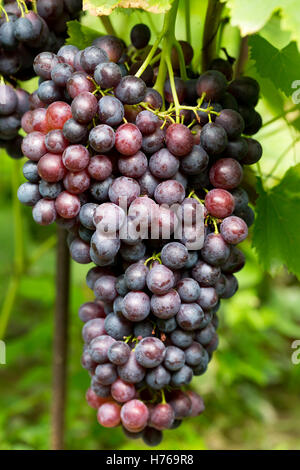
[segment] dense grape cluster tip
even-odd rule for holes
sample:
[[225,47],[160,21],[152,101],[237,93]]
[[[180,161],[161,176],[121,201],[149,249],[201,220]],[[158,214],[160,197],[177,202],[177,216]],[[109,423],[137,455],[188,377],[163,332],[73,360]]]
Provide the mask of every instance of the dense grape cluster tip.
[[[221,299],[231,298],[239,288],[235,273],[243,268],[246,259],[237,245],[246,238],[254,217],[243,183],[243,168],[261,159],[262,147],[252,136],[261,127],[261,119],[255,108],[259,98],[259,84],[250,77],[232,78],[232,66],[227,60],[217,59],[212,62],[210,70],[184,81],[178,77],[165,79],[163,97],[153,86],[157,72],[157,64],[148,65],[140,77],[134,75],[149,52],[150,31],[146,25],[138,24],[131,31],[131,45],[127,48],[118,37],[102,36],[82,51],[71,45],[61,47],[57,53],[41,52],[34,59],[34,71],[41,79],[39,87],[31,99],[31,108],[22,116],[22,128],[27,134],[22,143],[22,152],[27,158],[23,171],[26,181],[19,189],[18,198],[24,205],[32,206],[33,218],[38,224],[47,225],[56,222],[67,229],[71,258],[82,264],[95,263],[87,275],[87,286],[94,291],[95,300],[80,306],[79,317],[84,323],[82,365],[92,377],[86,397],[88,404],[96,409],[98,422],[105,427],[122,426],[128,438],[142,437],[149,446],[160,444],[163,429],[176,429],[183,419],[200,415],[205,410],[202,398],[188,387],[194,377],[204,374],[218,345],[218,312]],[[191,62],[194,52],[188,43],[180,41],[187,66]],[[179,75],[179,59],[175,48],[171,56],[173,69]],[[7,115],[17,111],[17,96],[15,108],[6,110]],[[8,86],[7,92],[16,95]]]

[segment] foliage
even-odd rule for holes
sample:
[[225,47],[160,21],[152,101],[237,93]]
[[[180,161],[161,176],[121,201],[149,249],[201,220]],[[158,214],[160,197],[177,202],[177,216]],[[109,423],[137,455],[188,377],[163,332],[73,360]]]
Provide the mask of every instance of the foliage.
[[[258,80],[261,86],[260,110],[266,124],[256,137],[263,143],[264,155],[251,180],[251,194],[256,214],[256,220],[253,231],[253,249],[250,242],[244,243],[248,267],[239,275],[240,293],[233,299],[223,304],[221,315],[221,345],[207,375],[196,382],[197,391],[203,393],[207,408],[205,415],[198,419],[191,420],[174,432],[167,434],[161,447],[166,449],[239,448],[286,449],[299,448],[299,367],[291,363],[291,342],[300,337],[299,284],[296,278],[285,270],[283,265],[299,278],[300,254],[299,200],[300,172],[297,156],[300,127],[299,108],[291,99],[293,81],[299,79],[300,16],[297,0],[275,0],[229,0],[225,3],[223,31],[218,38],[218,48],[225,47],[230,55],[237,57],[240,45],[240,35],[249,35],[250,57],[244,71]],[[31,266],[19,286],[16,302],[12,310],[7,335],[7,366],[0,366],[1,383],[0,449],[49,449],[52,332],[53,324],[53,304],[54,252],[50,250]],[[124,449],[145,448],[140,441],[127,442],[120,430],[106,432],[96,424],[93,410],[88,409],[83,399],[89,378],[80,365],[82,342],[79,332],[81,325],[76,312],[80,304],[91,297],[83,282],[87,268],[73,264],[73,270],[67,422],[67,447],[71,449]],[[150,12],[162,13],[170,8],[171,0],[128,1],[118,0],[85,0],[85,9],[92,14],[108,14],[118,34],[128,42],[130,28],[135,23],[143,21],[150,25],[153,39],[162,22],[162,15],[155,15]],[[16,166],[0,152],[1,165],[0,184],[1,190],[0,213],[1,230],[0,305],[7,294],[14,250],[12,231],[14,222],[11,208],[11,180]],[[69,42],[83,49],[96,37],[105,32],[98,19],[87,14],[80,21],[69,21]],[[195,55],[193,66],[196,72],[200,71],[200,44],[206,8],[199,8],[199,1],[191,0],[191,32]],[[29,255],[53,234],[53,230],[37,229],[31,219],[30,211],[22,210],[24,237]],[[185,39],[184,9],[186,0],[181,0],[176,34],[179,39]],[[134,10],[126,18],[121,11],[128,6],[132,8],[144,7],[148,11]]]

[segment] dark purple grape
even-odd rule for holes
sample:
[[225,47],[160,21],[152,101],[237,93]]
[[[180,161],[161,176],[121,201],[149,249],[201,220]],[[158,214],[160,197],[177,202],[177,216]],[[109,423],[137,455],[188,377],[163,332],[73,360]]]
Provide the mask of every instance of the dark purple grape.
[[72,113],[73,118],[78,122],[82,124],[88,124],[94,118],[97,113],[98,109],[98,102],[96,97],[92,93],[88,92],[82,92],[73,99],[71,107]]
[[60,87],[59,87],[51,80],[47,80],[43,82],[39,85],[39,87],[37,93],[40,100],[47,104],[49,104],[53,103],[62,99],[62,93]]
[[185,125],[181,124],[172,124],[167,128],[165,139],[168,150],[175,156],[180,157],[188,155],[192,150],[194,145],[194,141],[193,136],[190,130]]
[[115,341],[110,347],[108,351],[108,359],[114,364],[119,366],[120,365],[124,365],[128,360],[130,356],[131,350],[129,346],[125,343],[122,341]]
[[209,70],[216,70],[220,72],[225,76],[228,81],[232,81],[233,71],[232,64],[228,61],[230,60],[225,60],[221,58],[217,58],[213,60],[212,61],[209,66]]
[[[183,103],[186,95],[186,87],[185,83],[181,78],[175,77],[174,76],[175,86],[176,90],[178,99],[181,104]],[[174,101],[173,95],[171,87],[170,81],[171,80],[167,79],[164,86],[164,94],[165,98],[168,103],[173,103]]]
[[189,154],[182,158],[180,163],[180,167],[183,172],[188,175],[197,175],[205,171],[208,165],[209,161],[209,157],[205,150],[199,145],[194,145],[192,150]]
[[223,109],[220,113],[215,120],[216,124],[221,125],[225,130],[229,139],[234,139],[240,136],[244,131],[245,125],[243,118],[238,112],[231,109]]
[[214,286],[219,279],[220,277],[221,271],[219,267],[208,264],[201,260],[199,260],[192,270],[192,275],[195,280],[201,285],[199,286],[207,287]]
[[188,304],[182,304],[180,309],[177,314],[176,319],[178,324],[183,330],[188,331],[193,331],[200,327],[202,321],[204,316],[204,313],[202,309],[198,304],[194,303]]
[[240,164],[235,160],[231,158],[223,158],[214,163],[210,170],[209,174],[210,180],[212,185],[218,188],[227,189],[233,189],[237,187],[241,183],[243,176],[243,170]]
[[51,78],[57,86],[63,87],[67,87],[66,86],[68,80],[72,75],[75,71],[73,67],[70,65],[66,63],[60,63],[58,64],[52,68],[51,73]]
[[209,344],[211,340],[212,340],[215,333],[215,329],[211,322],[204,328],[198,331],[195,336],[195,340],[201,344],[201,345],[205,345]]
[[183,303],[192,303],[196,301],[199,297],[200,293],[200,288],[198,282],[191,278],[185,278],[181,279],[177,284],[176,288],[179,295]]
[[136,24],[132,29],[130,34],[130,38],[133,45],[136,49],[141,49],[145,48],[148,44],[151,36],[151,33],[149,27],[145,24],[140,23],[142,24]]
[[191,381],[193,377],[193,371],[189,366],[185,365],[184,365],[181,369],[173,373],[171,380],[171,384],[175,387],[180,387],[184,385],[188,385]]
[[105,335],[104,323],[104,319],[102,318],[94,318],[89,320],[85,323],[85,324],[82,330],[82,336],[85,343],[88,344],[95,338],[99,336]]
[[124,115],[124,108],[120,100],[114,97],[110,96],[104,96],[99,100],[98,107],[98,112],[101,123],[106,124],[110,126],[114,126],[118,125],[122,122]]
[[122,78],[119,83],[115,89],[115,95],[122,103],[127,104],[137,104],[143,101],[145,97],[146,93],[146,85],[143,80],[139,78],[134,76],[129,75]]
[[163,248],[161,252],[161,259],[164,265],[171,269],[180,269],[184,267],[186,262],[188,258],[188,251],[186,247],[182,244],[177,242],[173,242],[166,244]]
[[152,154],[163,148],[164,142],[165,135],[164,132],[161,128],[157,128],[153,133],[148,135],[144,135],[142,141],[142,149],[147,153]]
[[161,295],[152,295],[151,300],[151,310],[153,314],[157,317],[161,319],[169,319],[175,316],[178,312],[180,308],[181,304],[180,298],[177,292],[173,289],[165,294]]
[[125,364],[118,367],[118,373],[120,378],[126,382],[135,384],[140,382],[144,379],[145,373],[145,369],[137,362],[135,352],[131,350],[130,356],[128,360]]
[[179,370],[184,366],[185,362],[185,354],[183,350],[175,346],[167,346],[166,351],[164,359],[164,366],[169,370],[173,372]]
[[111,346],[115,341],[116,340],[107,335],[101,335],[96,337],[90,342],[89,349],[90,354],[93,360],[99,364],[103,364],[107,362],[108,360],[108,351]]
[[[194,342],[184,351],[185,356],[185,360],[188,365],[192,367],[199,366],[201,363],[201,365],[206,367],[209,359],[206,351],[202,345],[198,343],[200,342]],[[198,341],[197,337],[198,339],[199,332],[197,332],[195,337],[197,341]]]
[[207,123],[202,129],[200,137],[200,141],[201,145],[204,149],[209,155],[217,155],[221,153],[225,150],[228,141],[227,136],[225,129],[221,126],[217,124],[212,122],[213,123]]
[[139,291],[134,292],[129,292],[124,298],[124,300],[122,312],[125,317],[132,322],[138,322],[143,320],[149,315],[150,311],[150,299],[146,293]]
[[74,63],[74,59],[77,52],[79,52],[79,50],[76,46],[70,45],[64,45],[58,50],[57,55],[59,57],[66,63],[73,67]]
[[147,135],[151,134],[156,131],[157,128],[161,126],[162,122],[156,115],[149,111],[146,110],[142,110],[137,116],[136,120],[136,124],[139,129],[143,135]]
[[224,156],[235,159],[239,161],[241,161],[246,157],[248,150],[248,146],[247,139],[242,137],[239,137],[236,139],[228,141],[227,147],[225,148],[224,152]]
[[92,46],[85,48],[82,52],[80,59],[80,64],[84,70],[88,73],[92,73],[94,72],[97,65],[104,62],[108,62],[108,56],[104,50],[99,48],[95,46]]
[[218,296],[214,287],[201,287],[200,292],[200,294],[197,300],[198,305],[200,305],[203,310],[209,310],[213,308],[217,305],[218,301]]
[[240,78],[233,80],[228,87],[228,91],[236,98],[238,102],[247,106],[256,106],[259,98],[259,93],[260,91],[258,82],[254,79],[250,77],[245,76]]
[[108,56],[110,61],[113,62],[117,63],[120,59],[122,55],[124,49],[124,45],[122,40],[112,35],[104,35],[104,36],[97,38],[93,41],[93,45],[105,51]]
[[233,246],[232,246],[230,250],[230,254],[229,257],[225,263],[221,265],[221,268],[224,273],[232,274],[239,271],[244,267],[245,263],[245,256],[237,247]]
[[134,263],[126,269],[125,274],[125,282],[128,288],[129,289],[135,291],[140,291],[144,289],[146,284],[146,278],[149,270],[148,269],[143,263]]
[[230,254],[230,249],[228,244],[226,243],[221,234],[217,234],[211,233],[206,237],[204,245],[201,251],[202,258],[205,262],[214,266],[219,266],[226,262]]
[[93,128],[90,132],[89,136],[89,140],[90,144],[94,150],[100,153],[107,152],[112,149],[115,143],[115,134],[113,128],[105,124],[101,124]]
[[160,390],[169,385],[171,378],[171,374],[161,365],[159,365],[151,370],[151,371],[147,373],[146,378],[146,382],[149,387],[154,390]]
[[152,174],[156,177],[162,179],[169,179],[173,177],[179,168],[179,160],[167,149],[163,148],[158,151],[152,155],[149,161],[149,168]]
[[170,338],[173,344],[176,346],[181,349],[185,349],[191,345],[193,341],[194,335],[195,334],[191,331],[185,331],[181,329],[176,329],[171,333]]
[[216,70],[210,70],[203,73],[199,78],[196,86],[198,95],[200,98],[204,92],[205,94],[205,101],[219,101],[225,93],[227,85],[226,77],[220,71]]
[[80,320],[84,322],[85,323],[92,319],[101,318],[105,317],[104,309],[102,304],[101,303],[95,302],[87,302],[83,304],[82,304],[80,308],[78,313]]

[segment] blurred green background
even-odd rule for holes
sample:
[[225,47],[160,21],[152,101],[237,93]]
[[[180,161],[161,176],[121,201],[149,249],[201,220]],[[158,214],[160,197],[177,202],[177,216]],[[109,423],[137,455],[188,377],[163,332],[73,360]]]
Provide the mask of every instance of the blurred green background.
[[[247,255],[247,266],[237,275],[241,287],[234,298],[223,302],[220,312],[220,345],[205,376],[194,379],[192,387],[203,396],[206,404],[206,412],[200,417],[187,420],[178,430],[166,432],[160,449],[300,449],[299,410],[300,365],[292,365],[292,342],[300,337],[300,292],[298,280],[282,268],[272,277],[261,268],[251,245],[252,233],[242,247]],[[0,156],[0,331],[6,328],[7,365],[0,365],[0,449],[48,449],[50,445],[51,383],[55,265],[55,227],[41,228],[32,223],[30,208],[21,208],[15,198],[16,189],[21,180],[21,162],[12,161],[2,152]],[[146,449],[141,441],[127,441],[121,430],[105,430],[97,424],[95,412],[87,406],[84,396],[89,383],[88,373],[80,367],[80,357],[82,349],[81,330],[82,324],[77,315],[79,305],[93,297],[85,285],[85,275],[89,267],[72,263],[71,311],[66,445],[67,449]],[[262,129],[257,136],[263,146],[262,174],[267,174],[279,157],[281,159],[271,184],[283,175],[286,169],[297,162],[297,128],[293,123],[298,117],[297,110],[290,120],[280,119]],[[262,90],[262,99],[258,107],[265,123],[292,105],[268,79],[259,77]],[[273,15],[260,34],[283,47],[290,39],[286,32],[281,31],[279,15]],[[116,12],[111,19],[127,40],[130,27],[138,21],[149,21],[149,16],[143,13],[135,13],[127,17]],[[237,28],[226,25],[222,41],[231,55],[236,55],[239,47],[239,34]],[[192,18],[193,41],[195,45],[203,27],[203,11],[199,8]],[[22,238],[25,246],[25,269],[22,276],[15,274],[14,260],[20,260]],[[100,24],[98,19],[87,16],[83,21],[94,29]],[[247,65],[247,73],[257,78],[257,72],[250,59]],[[178,24],[178,39],[184,38],[183,22],[181,18]],[[34,90],[35,82],[26,86]],[[200,51],[194,45],[196,58]]]

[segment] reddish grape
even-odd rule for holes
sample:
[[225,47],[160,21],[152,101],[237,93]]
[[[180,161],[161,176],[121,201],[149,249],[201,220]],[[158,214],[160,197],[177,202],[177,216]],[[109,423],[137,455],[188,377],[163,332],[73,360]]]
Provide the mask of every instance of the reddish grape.
[[80,208],[80,202],[79,198],[75,195],[71,194],[66,191],[63,191],[57,198],[55,202],[55,206],[58,214],[62,217],[66,219],[71,219],[75,217],[79,214]]
[[209,213],[213,216],[219,218],[223,218],[227,217],[233,213],[235,205],[234,204],[234,199],[232,195],[227,191],[223,189],[213,189],[206,194],[205,201],[205,205]]
[[114,402],[107,402],[100,406],[97,413],[97,417],[98,421],[102,426],[106,427],[111,428],[115,427],[119,425],[121,420],[120,416],[121,410],[121,406]]
[[69,192],[73,194],[79,194],[84,192],[89,188],[90,184],[90,178],[87,172],[88,171],[82,170],[84,171],[76,172],[68,172],[63,181],[64,183],[65,189]]
[[130,156],[136,154],[140,149],[142,145],[142,135],[140,131],[137,126],[131,123],[126,123],[120,126],[119,126],[116,132],[115,139],[115,144],[116,148],[121,154]]
[[66,173],[66,170],[63,164],[61,155],[51,153],[47,153],[38,161],[38,172],[41,178],[46,181],[50,183],[54,183],[59,181],[63,179]]
[[67,147],[62,156],[63,163],[68,170],[74,172],[78,172],[83,170],[89,166],[90,160],[90,155],[88,150],[82,145],[79,144],[75,145],[71,145]]
[[49,128],[50,129],[62,129],[66,121],[72,117],[71,106],[66,103],[61,101],[57,101],[51,104],[50,104],[47,110],[47,120]]
[[121,413],[121,418],[123,426],[130,432],[138,432],[145,428],[149,417],[148,407],[141,401],[135,399],[128,402],[122,406]]

